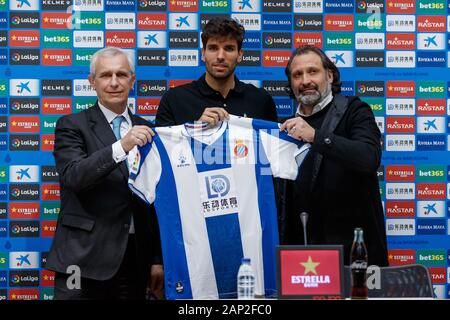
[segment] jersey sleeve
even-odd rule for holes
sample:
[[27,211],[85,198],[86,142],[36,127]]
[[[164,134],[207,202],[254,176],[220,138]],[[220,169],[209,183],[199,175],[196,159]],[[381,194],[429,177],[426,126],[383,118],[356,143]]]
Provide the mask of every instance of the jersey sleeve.
[[297,177],[298,170],[301,165],[311,146],[310,144],[291,138],[285,131],[279,131],[279,123],[277,127],[273,127],[269,129],[259,129],[259,134],[261,143],[270,164],[273,176],[276,177],[293,180]]
[[129,178],[128,183],[131,190],[146,202],[150,204],[154,202],[155,198],[156,187],[161,177],[162,168],[160,156],[156,145],[153,140],[152,143],[149,143],[142,147],[136,147],[131,150],[128,155],[129,167]]

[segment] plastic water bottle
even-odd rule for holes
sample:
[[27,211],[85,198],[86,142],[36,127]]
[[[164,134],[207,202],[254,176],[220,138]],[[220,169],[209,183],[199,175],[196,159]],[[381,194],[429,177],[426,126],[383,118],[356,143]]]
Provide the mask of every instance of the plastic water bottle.
[[255,275],[253,271],[252,267],[250,263],[250,258],[242,258],[241,266],[240,266],[237,277],[237,281],[238,299],[255,299]]

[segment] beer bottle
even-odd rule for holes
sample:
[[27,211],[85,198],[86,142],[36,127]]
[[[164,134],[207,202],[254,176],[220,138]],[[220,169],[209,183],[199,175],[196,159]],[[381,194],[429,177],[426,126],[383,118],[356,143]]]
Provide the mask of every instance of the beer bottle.
[[363,230],[360,228],[354,228],[354,238],[351,250],[351,261],[350,265],[351,273],[351,285],[352,283],[351,292],[351,299],[367,299],[368,295],[368,290],[366,281],[368,260],[367,255],[367,251],[366,247],[364,243],[363,234]]

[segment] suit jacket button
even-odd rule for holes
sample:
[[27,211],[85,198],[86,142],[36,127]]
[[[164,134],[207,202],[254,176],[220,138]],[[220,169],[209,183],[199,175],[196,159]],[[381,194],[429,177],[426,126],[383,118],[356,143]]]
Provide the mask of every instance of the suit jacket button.
[[329,147],[331,144],[331,139],[329,138],[325,138],[324,140],[325,144],[327,144]]

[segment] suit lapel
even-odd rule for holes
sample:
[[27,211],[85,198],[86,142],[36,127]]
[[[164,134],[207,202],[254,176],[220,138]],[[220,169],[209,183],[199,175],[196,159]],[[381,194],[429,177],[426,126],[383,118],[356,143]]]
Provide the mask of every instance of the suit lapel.
[[[104,115],[100,109],[97,102],[93,107],[89,109],[88,117],[89,117],[90,126],[93,132],[98,139],[105,147],[109,145],[110,146],[117,141],[113,132],[111,128]],[[129,175],[127,165],[126,166],[126,160],[120,163],[119,168],[123,176],[127,181]]]

